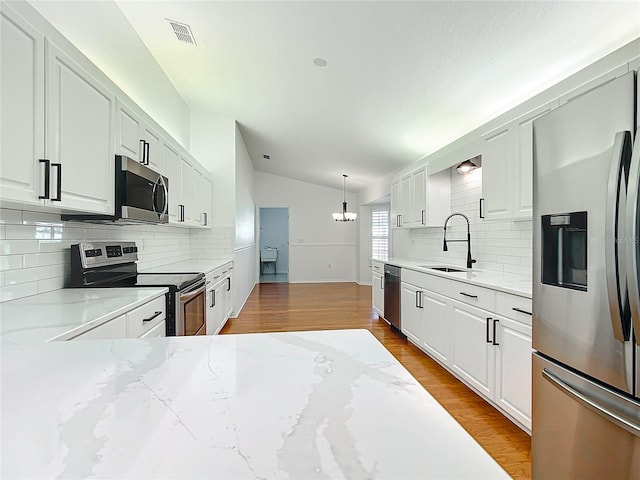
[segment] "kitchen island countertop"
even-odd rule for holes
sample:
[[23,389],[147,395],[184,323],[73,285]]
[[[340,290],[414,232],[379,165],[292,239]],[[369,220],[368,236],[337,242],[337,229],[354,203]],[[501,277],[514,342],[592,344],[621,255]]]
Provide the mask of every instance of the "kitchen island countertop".
[[162,266],[158,266],[150,268],[140,268],[140,273],[204,273],[206,274],[234,260],[230,256],[229,258],[211,259],[191,259],[179,262],[170,263]]
[[366,329],[312,332],[60,342],[2,346],[2,478],[281,478],[304,479],[347,478],[508,478],[505,472],[402,366]]

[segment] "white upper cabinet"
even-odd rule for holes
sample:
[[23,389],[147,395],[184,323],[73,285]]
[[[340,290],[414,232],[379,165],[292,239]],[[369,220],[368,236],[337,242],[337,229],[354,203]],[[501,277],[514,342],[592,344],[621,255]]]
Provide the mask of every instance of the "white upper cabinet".
[[182,216],[182,177],[180,156],[176,147],[165,142],[162,146],[162,151],[165,168],[165,175],[169,181],[169,205],[168,210],[170,223],[179,223]]
[[0,56],[2,63],[0,70],[0,120],[2,127],[0,131],[0,191],[3,199],[26,204],[44,204],[44,200],[40,199],[45,189],[44,164],[38,161],[44,158],[44,65],[44,37],[29,24],[3,6],[0,16]]
[[197,195],[195,197],[196,202],[195,206],[197,218],[199,225],[205,227],[211,224],[212,189],[212,184],[205,171],[204,173],[196,169],[195,171]]
[[501,220],[524,220],[531,219],[533,203],[532,198],[533,166],[533,121],[558,106],[559,100],[554,100],[531,111],[517,119],[484,135],[484,150],[482,154],[482,187],[483,197],[481,202],[480,213],[481,218]]
[[136,160],[143,164],[148,166],[156,172],[164,174],[163,140],[160,135],[149,120],[145,120],[145,115],[138,109],[127,106],[119,98],[116,103],[116,153]]
[[93,213],[114,213],[114,199],[115,152],[113,143],[115,123],[115,95],[93,78],[70,57],[50,42],[47,46],[47,79],[46,83],[47,125],[46,155],[51,161],[52,182],[56,184],[51,200],[59,202],[61,208]]
[[427,165],[424,165],[404,175],[391,184],[391,228],[415,228],[433,226],[441,226],[450,212],[450,182],[449,169],[433,175],[428,175]]

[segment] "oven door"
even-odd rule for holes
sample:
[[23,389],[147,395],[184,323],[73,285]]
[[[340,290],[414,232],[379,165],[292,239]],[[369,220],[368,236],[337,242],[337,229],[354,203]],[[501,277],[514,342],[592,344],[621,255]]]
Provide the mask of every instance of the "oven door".
[[197,284],[189,289],[178,292],[178,315],[176,321],[176,335],[180,336],[189,335],[206,335],[205,304],[206,288],[204,282]]

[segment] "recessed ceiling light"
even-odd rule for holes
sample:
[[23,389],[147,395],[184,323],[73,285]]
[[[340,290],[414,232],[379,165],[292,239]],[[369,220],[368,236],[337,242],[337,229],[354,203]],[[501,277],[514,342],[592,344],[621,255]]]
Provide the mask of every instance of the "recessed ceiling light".
[[263,154],[263,159],[268,160],[270,160],[271,156],[270,158],[270,155],[266,154]]
[[323,67],[327,66],[327,62],[325,59],[321,58],[318,57],[313,60],[313,62],[316,66]]

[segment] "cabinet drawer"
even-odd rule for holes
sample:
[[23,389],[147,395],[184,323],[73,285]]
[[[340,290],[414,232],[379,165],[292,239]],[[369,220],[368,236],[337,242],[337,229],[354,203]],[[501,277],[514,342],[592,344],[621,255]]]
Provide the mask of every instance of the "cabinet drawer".
[[166,308],[165,297],[161,296],[134,310],[127,314],[127,336],[130,338],[136,338],[141,336],[153,328],[160,323],[164,322],[166,315]]
[[100,325],[69,340],[93,340],[102,339],[127,338],[127,330],[126,315],[121,315],[121,316]]
[[232,262],[230,262],[206,274],[206,280],[210,286],[211,285],[219,282],[222,277],[228,276],[233,268]]
[[528,298],[510,294],[503,292],[496,292],[496,311],[499,315],[519,321],[527,325],[532,325],[532,300]]
[[373,272],[377,272],[381,274],[383,274],[384,270],[384,262],[383,262],[372,260],[371,265],[372,263],[372,270]]
[[451,289],[449,296],[461,302],[491,311],[495,311],[496,299],[496,292],[493,290],[462,282],[452,281],[451,284],[452,291]]
[[147,331],[142,335],[139,338],[166,337],[166,321],[162,321]]

